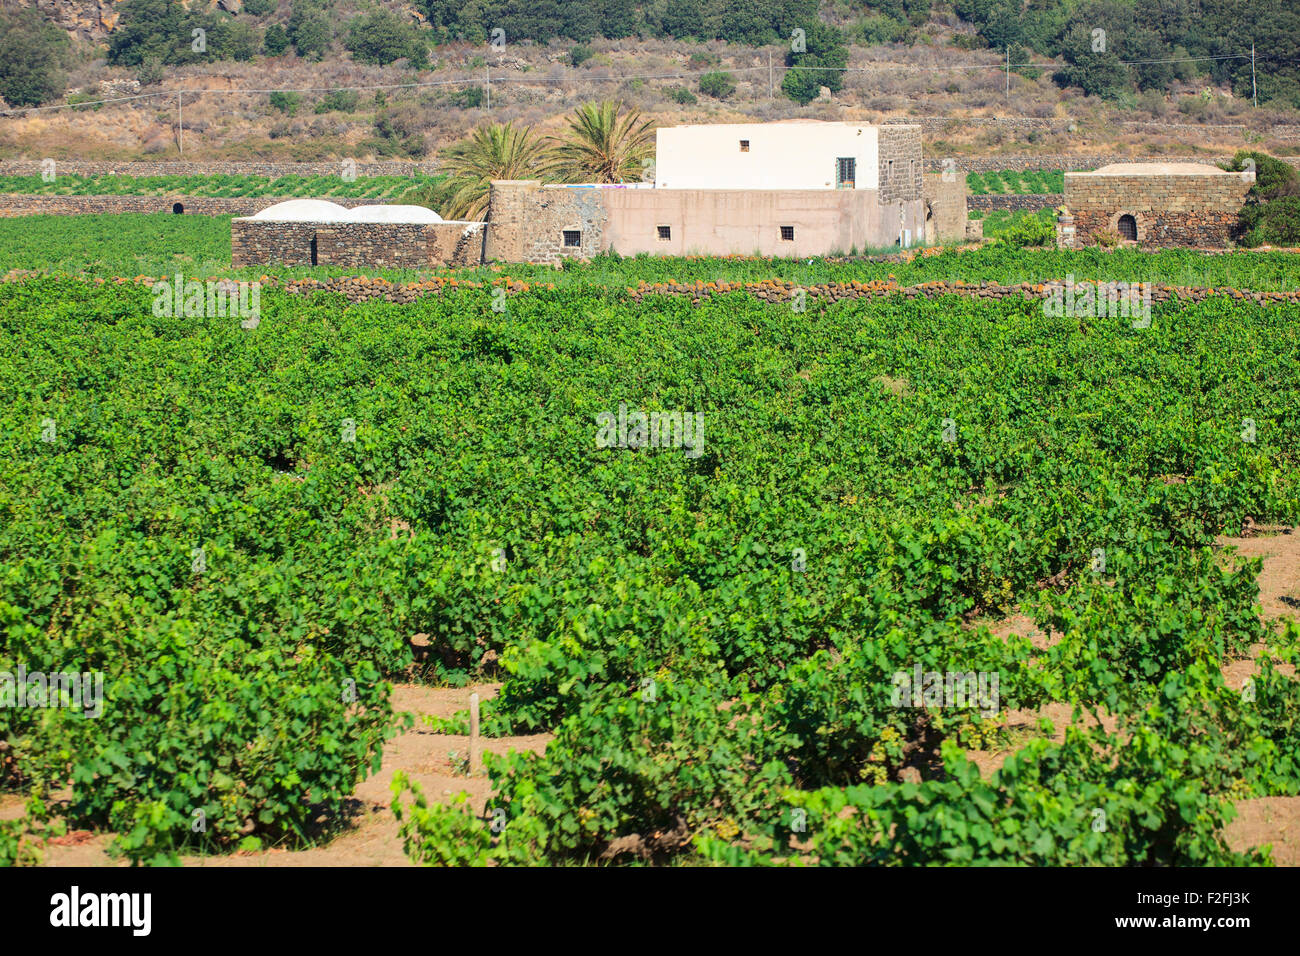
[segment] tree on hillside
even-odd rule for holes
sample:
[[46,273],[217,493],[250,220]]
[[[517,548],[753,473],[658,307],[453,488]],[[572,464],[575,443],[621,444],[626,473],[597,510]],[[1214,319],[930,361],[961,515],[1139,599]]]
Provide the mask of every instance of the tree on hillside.
[[1067,34],[1062,51],[1066,64],[1054,78],[1059,86],[1077,86],[1088,96],[1117,96],[1130,87],[1132,79],[1127,67],[1119,58],[1117,36],[1114,30],[1106,31],[1105,49],[1096,49],[1099,45],[1091,32],[1105,27],[1090,27],[1085,23],[1077,23]]
[[557,142],[554,153],[559,175],[572,182],[620,183],[640,180],[644,170],[644,161],[650,158],[654,150],[655,135],[653,120],[643,119],[639,110],[630,109],[625,112],[622,102],[606,101],[582,105],[573,113],[568,134]]
[[128,0],[120,6],[120,19],[110,38],[107,59],[110,64],[139,67],[145,60],[155,60],[168,65],[192,61],[196,57],[192,48],[192,30],[199,26],[197,18],[184,8],[178,0]]
[[359,62],[384,65],[405,57],[413,68],[419,68],[427,64],[427,53],[423,37],[418,29],[390,11],[382,9],[355,17],[349,23],[344,46]]
[[69,47],[67,34],[42,18],[33,8],[11,13],[0,12],[0,97],[13,106],[34,106],[56,99],[62,95],[66,87],[66,76],[61,68]]
[[299,57],[320,59],[327,53],[333,38],[333,29],[325,13],[312,4],[299,1],[294,4],[288,24],[288,36]]
[[848,62],[848,52],[842,32],[817,20],[805,22],[805,50],[801,52],[791,50],[786,56],[788,69],[781,83],[781,89],[788,97],[805,106],[818,96],[823,85],[835,93],[843,86],[843,71]]
[[460,220],[481,220],[486,216],[491,181],[495,179],[516,179],[545,178],[551,173],[551,157],[546,142],[529,127],[519,128],[510,122],[479,127],[469,139],[449,148],[443,155],[443,167],[450,176],[425,198],[426,202],[437,207],[445,218]]

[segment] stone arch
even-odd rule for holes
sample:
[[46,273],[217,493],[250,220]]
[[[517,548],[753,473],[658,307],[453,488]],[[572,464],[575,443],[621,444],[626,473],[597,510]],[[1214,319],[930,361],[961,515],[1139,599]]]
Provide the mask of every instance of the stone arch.
[[175,202],[172,207],[172,214],[184,214],[184,205],[180,202]]
[[1125,241],[1134,241],[1140,244],[1146,241],[1148,224],[1147,219],[1143,214],[1132,210],[1120,209],[1109,216],[1108,223],[1109,231],[1119,236]]

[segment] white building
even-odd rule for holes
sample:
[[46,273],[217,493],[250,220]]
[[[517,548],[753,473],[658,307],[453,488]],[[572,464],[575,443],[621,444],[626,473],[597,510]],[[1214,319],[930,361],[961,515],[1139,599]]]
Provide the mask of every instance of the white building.
[[[811,190],[843,188],[876,189],[880,187],[880,127],[865,124],[797,120],[777,123],[703,125],[658,128],[656,138],[655,187],[662,189],[768,189]],[[918,168],[905,171],[910,175],[919,174],[920,151],[912,158]]]

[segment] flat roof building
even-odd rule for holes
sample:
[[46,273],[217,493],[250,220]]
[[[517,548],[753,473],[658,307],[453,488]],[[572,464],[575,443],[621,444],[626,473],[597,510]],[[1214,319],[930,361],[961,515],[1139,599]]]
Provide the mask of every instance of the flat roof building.
[[1225,247],[1230,244],[1246,195],[1256,179],[1253,172],[1229,172],[1211,165],[1185,162],[1162,163],[1115,163],[1090,172],[1067,172],[1064,176],[1064,203],[1074,220],[1073,244],[1088,245],[1106,238],[1152,247],[1167,246]]

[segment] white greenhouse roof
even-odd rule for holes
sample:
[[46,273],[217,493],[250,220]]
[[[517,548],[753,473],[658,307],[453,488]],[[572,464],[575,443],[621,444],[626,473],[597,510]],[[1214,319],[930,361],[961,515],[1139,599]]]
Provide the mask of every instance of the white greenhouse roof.
[[344,221],[391,223],[439,223],[444,221],[436,212],[425,207],[413,205],[376,205],[372,206],[360,206],[346,212]]
[[313,199],[293,199],[267,207],[254,214],[251,218],[259,220],[319,222],[340,221],[349,213],[344,207],[329,201]]
[[293,199],[266,207],[249,218],[264,221],[338,223],[356,222],[363,223],[405,223],[422,224],[441,223],[445,221],[435,212],[425,207],[413,205],[374,205],[360,206],[350,209],[329,201],[314,199]]

